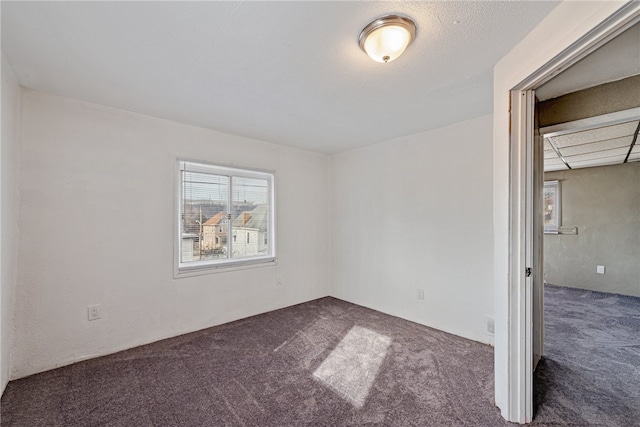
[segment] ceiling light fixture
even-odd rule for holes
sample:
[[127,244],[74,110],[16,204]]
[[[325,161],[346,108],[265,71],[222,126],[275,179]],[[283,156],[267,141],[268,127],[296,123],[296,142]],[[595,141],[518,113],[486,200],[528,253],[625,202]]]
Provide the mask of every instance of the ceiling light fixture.
[[376,19],[367,25],[360,34],[359,39],[359,46],[375,61],[383,63],[391,62],[400,56],[415,37],[416,31],[415,23],[409,18],[396,15],[387,15]]

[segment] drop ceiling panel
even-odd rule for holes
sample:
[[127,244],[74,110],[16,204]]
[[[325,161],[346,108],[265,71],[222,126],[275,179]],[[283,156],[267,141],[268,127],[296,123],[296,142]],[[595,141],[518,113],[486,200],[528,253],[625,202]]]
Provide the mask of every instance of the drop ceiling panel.
[[599,128],[562,135],[553,137],[553,141],[556,147],[560,148],[590,143],[609,139],[625,137],[633,135],[638,125],[638,120],[610,126],[607,126]]
[[[581,128],[581,124],[575,123],[575,131],[571,131],[572,123],[567,123],[562,131],[568,133],[560,134],[549,133],[544,140],[544,171],[558,170],[563,158],[571,169],[618,164],[623,163],[628,153],[639,125],[639,120],[635,114],[628,117],[633,119],[620,123],[605,125],[585,130],[576,130]],[[640,161],[640,147],[634,146],[628,161]],[[553,152],[554,146],[559,153]]]
[[547,166],[545,162],[545,166],[544,171],[547,172],[563,170],[567,170],[568,169],[564,163],[563,163],[556,165],[551,165]]
[[623,148],[628,151],[628,149],[633,139],[632,135],[626,137],[618,138],[577,145],[561,148],[560,151],[563,156],[573,156],[583,154],[605,152],[611,150]]
[[603,158],[583,160],[584,161],[578,161],[570,163],[573,169],[580,168],[589,167],[610,165],[617,164],[621,164],[624,160],[626,153],[623,155]]
[[545,150],[544,153],[544,159],[551,159],[556,158],[558,157],[557,153],[553,150]]
[[583,154],[572,156],[565,156],[565,159],[573,168],[573,164],[588,160],[604,159],[617,158],[622,155],[622,161],[629,151],[628,147],[623,147],[621,148],[615,149],[598,152]]
[[544,164],[546,169],[547,166],[552,166],[560,164],[560,165],[564,165],[564,163],[560,158],[556,156],[555,158],[549,159],[545,159]]

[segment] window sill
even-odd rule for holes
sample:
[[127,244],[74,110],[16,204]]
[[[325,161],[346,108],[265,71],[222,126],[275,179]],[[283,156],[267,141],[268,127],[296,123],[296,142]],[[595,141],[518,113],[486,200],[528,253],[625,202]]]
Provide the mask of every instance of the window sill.
[[274,257],[270,259],[265,259],[218,265],[214,266],[201,266],[189,268],[177,269],[174,272],[174,279],[178,279],[197,276],[230,272],[249,269],[269,267],[275,267],[277,263]]

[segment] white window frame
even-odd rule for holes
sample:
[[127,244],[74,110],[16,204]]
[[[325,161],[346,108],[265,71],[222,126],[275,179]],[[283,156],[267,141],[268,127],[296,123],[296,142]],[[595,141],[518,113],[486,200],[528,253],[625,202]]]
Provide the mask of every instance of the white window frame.
[[[547,181],[544,181],[544,188],[555,188],[554,203],[555,208],[553,218],[554,219],[553,224],[547,226],[543,220],[545,234],[558,234],[561,223],[561,186],[559,180],[551,180]],[[546,205],[543,200],[543,206],[546,210]]]
[[[244,268],[252,266],[258,266],[275,265],[276,260],[275,201],[275,176],[274,172],[255,169],[249,169],[210,164],[205,162],[182,159],[178,159],[176,163],[176,170],[174,212],[175,216],[174,239],[174,278],[195,275],[213,273],[221,271],[227,271],[231,268]],[[182,173],[187,164],[190,171],[235,177],[242,177],[268,180],[269,186],[269,205],[268,254],[234,258],[226,258],[185,262],[181,262],[182,230],[182,220],[181,203],[183,195]],[[229,207],[232,203],[230,196]],[[232,245],[231,238],[228,245]]]

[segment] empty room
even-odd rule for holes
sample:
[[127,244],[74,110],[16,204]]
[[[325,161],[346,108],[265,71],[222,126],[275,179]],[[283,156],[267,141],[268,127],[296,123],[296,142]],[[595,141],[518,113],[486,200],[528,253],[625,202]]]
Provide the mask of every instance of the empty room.
[[[542,346],[544,275],[553,271],[537,254],[543,247],[542,180],[567,180],[565,197],[571,188],[567,176],[544,178],[533,154],[541,142],[536,131],[535,92],[640,21],[639,1],[249,2],[1,2],[2,82],[0,305],[1,426],[111,426],[476,425],[638,425],[640,409],[633,405],[588,405],[592,383],[603,380],[576,364],[555,369]],[[638,332],[627,344],[630,379],[640,377],[640,313],[630,313],[624,325]],[[535,403],[540,367],[558,383],[570,384],[579,370],[583,387],[551,388]],[[637,393],[612,389],[600,400],[638,401]],[[640,147],[630,144],[629,166],[638,166]],[[615,263],[607,263],[607,275],[615,274]],[[629,77],[616,75],[599,85]]]
[[[635,24],[536,90],[538,126],[541,137],[543,180],[543,234],[544,304],[543,359],[535,371],[536,401],[540,403],[539,417],[544,417],[545,403],[578,390],[579,398],[564,409],[574,417],[606,411],[612,414],[632,413],[637,406],[638,328],[640,307],[640,163],[634,160],[640,153],[636,143],[640,126],[640,109],[636,106],[640,95],[640,48],[640,25]],[[625,425],[624,419],[611,420],[606,424]]]

